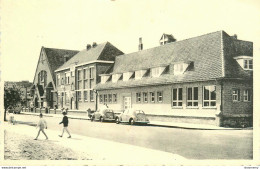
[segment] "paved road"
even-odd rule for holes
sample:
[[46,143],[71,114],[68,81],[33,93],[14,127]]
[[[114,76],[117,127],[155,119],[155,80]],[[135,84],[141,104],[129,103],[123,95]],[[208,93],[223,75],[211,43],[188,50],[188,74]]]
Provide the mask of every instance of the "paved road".
[[[252,159],[253,155],[253,134],[252,130],[198,130],[174,128],[151,126],[132,126],[123,124],[92,122],[85,120],[69,119],[69,128],[73,138],[73,133],[103,139],[149,148],[155,149],[181,155],[182,156],[189,159]],[[24,122],[28,124],[36,124],[39,118],[40,117],[29,115],[16,115],[16,119],[19,123]],[[48,128],[55,130],[62,130],[62,125],[58,125],[62,118],[50,117],[45,117],[48,124]],[[98,146],[97,144],[92,146]]]

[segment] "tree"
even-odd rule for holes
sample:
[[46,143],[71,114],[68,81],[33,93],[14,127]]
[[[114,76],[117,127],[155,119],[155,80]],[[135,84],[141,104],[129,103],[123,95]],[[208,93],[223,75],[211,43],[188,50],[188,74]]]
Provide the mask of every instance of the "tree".
[[21,102],[21,98],[20,91],[17,87],[14,86],[10,87],[5,86],[4,89],[4,110],[5,108],[4,115],[4,121],[8,121],[6,119],[6,112],[7,108],[12,107],[14,108],[17,104]]

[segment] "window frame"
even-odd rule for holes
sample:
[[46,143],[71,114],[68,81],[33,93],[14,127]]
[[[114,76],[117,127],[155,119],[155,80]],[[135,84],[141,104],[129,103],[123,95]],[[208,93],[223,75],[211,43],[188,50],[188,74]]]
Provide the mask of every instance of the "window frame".
[[[175,87],[173,88],[172,89],[172,98],[171,96],[172,101],[171,106],[172,104],[172,108],[183,108],[183,88],[181,87]],[[174,100],[173,96],[174,98],[174,90],[176,90],[176,100]],[[180,96],[180,89],[181,91],[181,99],[179,98]],[[176,103],[175,107],[174,104],[172,103]],[[181,102],[181,106],[179,105]]]
[[[163,92],[161,91],[157,91],[157,102],[162,103],[163,101]],[[161,96],[158,94],[161,93]],[[160,99],[161,97],[161,101]]]
[[108,103],[112,103],[112,94],[108,94]]
[[94,91],[92,90],[90,90],[90,102],[94,102]]
[[117,94],[113,94],[112,99],[113,103],[117,103]]
[[[150,102],[153,103],[155,103],[155,92],[153,91],[148,93],[151,93],[148,95],[150,95],[149,99],[150,97]],[[152,100],[153,98],[153,102]],[[153,94],[153,95],[152,96],[152,94]]]
[[[243,101],[246,102],[251,102],[252,98],[251,100],[251,92],[252,94],[251,89],[245,89],[243,93]],[[247,98],[248,99],[245,99],[245,95]],[[247,92],[246,93],[246,91],[247,91]]]
[[[207,85],[207,86],[203,86],[203,95],[202,99],[203,99],[202,107],[205,108],[216,108],[217,104],[217,90],[216,85]],[[205,100],[205,94],[204,96],[205,90],[204,92],[205,87],[209,87],[209,86],[213,86],[215,88],[216,96],[215,100],[212,100],[211,97],[211,93],[209,90],[209,97],[208,95],[209,99],[210,100]],[[205,102],[209,102],[209,105],[207,106],[204,105]],[[211,106],[211,103],[214,103],[215,101],[215,106]]]
[[102,103],[103,103],[103,95],[101,93],[99,96],[99,102]]
[[[199,103],[199,87],[195,86],[195,87],[187,87],[186,90],[187,95],[185,96],[187,96],[186,99],[186,107],[197,107],[199,106],[198,101]],[[195,100],[195,88],[197,89],[197,100]],[[192,98],[190,101],[189,96],[189,89],[191,89],[191,98]],[[188,104],[191,103],[191,106]],[[197,103],[197,106],[194,104]]]
[[141,92],[137,92],[136,95],[136,103],[141,103]]
[[143,101],[144,103],[148,103],[148,93],[147,92],[143,92]]
[[[253,70],[253,60],[251,59],[244,59],[243,62],[243,68],[246,70]],[[251,62],[251,63],[250,64],[250,62]],[[250,69],[250,67],[251,67],[251,68]]]
[[[236,88],[233,88],[232,91],[232,101],[235,102],[240,102],[241,100],[241,96],[240,89]],[[236,97],[236,99],[233,98]],[[234,93],[235,92],[237,93]]]
[[[84,98],[84,102],[87,102],[88,101],[88,91],[86,90],[83,91],[83,98]],[[86,93],[86,95],[85,94]],[[85,96],[87,96],[85,97]]]

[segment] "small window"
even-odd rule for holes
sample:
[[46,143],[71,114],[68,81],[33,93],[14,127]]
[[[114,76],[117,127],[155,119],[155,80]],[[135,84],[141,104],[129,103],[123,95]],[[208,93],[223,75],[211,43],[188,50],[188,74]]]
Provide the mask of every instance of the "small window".
[[187,106],[190,107],[197,107],[198,105],[198,87],[190,87],[188,88],[187,89]]
[[94,100],[94,94],[93,90],[90,90],[90,101],[93,102]]
[[240,90],[238,89],[233,89],[232,92],[232,97],[233,101],[240,101]]
[[104,103],[107,103],[107,95],[105,93],[104,98]]
[[147,103],[148,101],[148,96],[147,92],[144,92],[143,95],[143,102]]
[[182,88],[175,88],[173,89],[172,90],[172,106],[175,107],[182,107],[182,102],[183,104],[182,97]]
[[108,102],[111,103],[112,103],[112,94],[109,94],[108,97]]
[[253,60],[251,59],[245,59],[244,62],[244,69],[247,70],[252,70],[253,68]]
[[245,89],[247,90],[244,90],[244,101],[249,101],[247,102],[251,101],[251,91],[249,89]]
[[141,101],[141,93],[136,93],[136,102],[140,103]]
[[113,94],[113,102],[116,103],[117,101],[117,94]]
[[150,101],[154,103],[155,101],[155,93],[154,92],[150,92]]
[[88,99],[88,92],[86,91],[84,91],[84,101],[87,101]]
[[162,102],[163,100],[163,93],[161,92],[157,92],[157,100],[158,102]]
[[99,95],[99,99],[100,103],[103,103],[103,95]]
[[204,86],[203,89],[203,106],[206,107],[215,107],[216,105],[216,86],[214,85],[210,86]]

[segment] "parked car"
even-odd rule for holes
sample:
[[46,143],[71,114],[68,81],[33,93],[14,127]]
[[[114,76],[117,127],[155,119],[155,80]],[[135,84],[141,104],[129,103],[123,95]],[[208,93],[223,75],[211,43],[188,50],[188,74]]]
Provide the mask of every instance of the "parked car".
[[91,121],[98,121],[102,122],[107,121],[115,121],[115,115],[113,110],[108,108],[101,108],[103,109],[99,109],[95,112],[94,113],[91,117]]
[[22,108],[20,107],[22,106],[17,106],[13,107],[10,107],[7,109],[8,113],[20,114]]
[[147,124],[149,123],[149,119],[147,118],[145,114],[142,110],[126,109],[124,112],[117,116],[116,115],[116,119],[115,119],[117,124],[122,123],[129,123],[131,125],[139,123],[142,124]]

